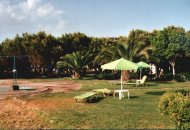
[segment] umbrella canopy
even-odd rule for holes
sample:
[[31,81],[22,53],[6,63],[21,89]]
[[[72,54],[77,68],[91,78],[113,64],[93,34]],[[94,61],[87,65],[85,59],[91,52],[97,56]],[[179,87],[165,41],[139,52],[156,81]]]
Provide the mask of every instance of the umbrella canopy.
[[142,61],[141,61],[137,63],[140,69],[141,68],[148,68],[152,67],[148,64]]
[[138,67],[140,70],[140,80],[141,78],[141,72],[142,68],[148,68],[152,67],[148,64],[142,61],[141,61],[136,64],[140,67]]
[[[127,60],[123,58],[121,58],[119,59],[114,61],[103,65],[100,67],[104,70],[106,69],[109,70],[134,70],[138,69],[139,66],[137,64]],[[122,73],[121,75],[121,91],[122,89]]]
[[138,69],[138,65],[137,64],[127,60],[123,58],[121,58],[119,59],[114,61],[103,65],[100,67],[105,70],[105,69],[110,70],[134,70]]

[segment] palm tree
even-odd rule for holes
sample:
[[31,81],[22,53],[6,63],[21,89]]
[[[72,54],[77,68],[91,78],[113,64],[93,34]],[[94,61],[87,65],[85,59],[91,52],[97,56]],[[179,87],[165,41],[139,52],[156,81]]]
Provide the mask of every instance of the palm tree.
[[61,59],[61,60],[57,62],[57,67],[59,68],[61,67],[71,69],[73,72],[73,77],[77,79],[81,78],[82,74],[82,73],[89,63],[90,64],[92,61],[92,54],[88,53],[90,52],[86,52],[82,51],[84,52],[76,51],[78,52],[74,52],[70,54],[66,54],[65,56],[59,58]]
[[[139,36],[142,38],[140,39],[134,38],[138,36],[132,35],[136,32],[134,31],[132,31],[130,37],[129,35],[129,40],[128,38],[127,43],[119,44],[113,44],[113,45],[102,48],[101,52],[96,58],[96,62],[102,64],[118,59],[122,57],[128,60],[135,62],[142,60],[148,60],[150,57],[150,53],[153,49],[154,48],[150,46],[146,40],[143,40],[147,38],[143,38],[142,39],[143,35]],[[123,77],[124,77],[128,78],[127,73],[128,72],[123,72]],[[138,31],[140,30],[137,30],[138,34],[139,33]],[[126,80],[125,78],[124,80]]]
[[102,64],[105,63],[118,59],[122,57],[131,61],[136,62],[140,60],[148,60],[150,58],[149,51],[153,49],[153,48],[149,46],[145,46],[143,42],[139,42],[138,44],[131,44],[125,45],[123,44],[113,45],[109,47],[107,47],[102,49],[100,54],[96,57],[96,61]]

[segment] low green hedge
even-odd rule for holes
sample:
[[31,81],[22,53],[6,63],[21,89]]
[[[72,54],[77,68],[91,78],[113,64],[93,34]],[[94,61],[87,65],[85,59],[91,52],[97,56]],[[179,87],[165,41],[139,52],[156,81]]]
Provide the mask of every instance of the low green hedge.
[[190,72],[185,72],[177,74],[175,78],[177,80],[175,81],[182,82],[189,81],[190,79]]
[[168,115],[171,121],[173,121],[179,129],[190,129],[190,105],[189,90],[178,90],[174,91],[166,92],[165,95],[164,93],[160,100],[159,107],[160,112],[165,115]]
[[185,76],[187,78],[185,79],[189,81],[190,79],[190,72],[182,72],[184,73],[179,73]]
[[100,73],[95,75],[95,79],[96,78],[100,80],[104,79],[109,80],[116,79],[120,78],[120,73],[116,72],[117,73],[109,72],[110,71],[106,72],[108,71],[103,72],[105,71],[101,72]]
[[157,80],[166,81],[170,81],[174,79],[173,74],[171,73],[166,73],[166,74],[159,76],[161,77]]
[[175,78],[172,73],[167,73],[161,76],[160,79],[161,80],[166,81],[170,81],[174,79],[179,82],[185,82],[189,80],[190,80],[190,73],[188,72],[184,72],[186,73],[179,73],[175,75]]
[[175,76],[175,80],[179,82],[186,82],[187,80],[185,75],[182,74],[178,74]]

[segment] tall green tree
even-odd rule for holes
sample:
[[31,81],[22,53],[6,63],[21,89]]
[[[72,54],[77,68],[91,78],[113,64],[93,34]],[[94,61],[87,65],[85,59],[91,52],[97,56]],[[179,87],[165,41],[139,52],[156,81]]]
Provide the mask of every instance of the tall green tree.
[[26,39],[24,43],[28,45],[27,51],[28,49],[28,53],[31,57],[31,58],[30,62],[32,66],[36,73],[37,72],[43,74],[47,73],[51,73],[53,69],[56,65],[56,63],[61,55],[61,51],[62,51],[60,47],[59,43],[55,37],[50,34],[46,34],[45,32],[38,32],[37,34],[33,34],[30,36],[29,36],[26,34],[23,35],[24,39]]
[[[149,33],[141,30],[132,30],[130,33],[128,38],[121,37],[121,39],[117,39],[117,44],[112,44],[103,48],[101,52],[96,58],[97,61],[102,64],[105,63],[118,59],[122,57],[128,60],[135,62],[142,60],[148,60],[150,56],[150,51],[151,53],[153,49],[154,48],[150,46],[149,37]],[[129,76],[129,75],[127,71],[123,71],[122,75],[124,76],[123,80],[128,80]],[[123,43],[118,43],[118,42],[122,42]]]
[[171,66],[173,75],[174,77],[176,73],[175,66],[176,68],[176,61],[178,57],[181,57],[185,55],[185,46],[187,41],[185,31],[182,27],[178,27],[170,26],[169,27],[162,29],[164,30],[159,31],[154,40],[152,44],[156,47],[156,49],[155,54],[156,52],[159,57],[164,57],[168,62]]
[[63,34],[60,38],[59,36],[57,40],[59,41],[59,42],[63,51],[63,54],[68,54],[76,51],[80,51],[88,48],[90,43],[90,38],[85,35],[85,34],[78,32],[76,33]]
[[23,55],[27,55],[26,47],[24,46],[23,41],[24,41],[22,37],[17,34],[15,37],[16,38],[10,39],[6,39],[6,40],[2,42],[2,55],[4,56],[8,56],[10,57],[5,57],[2,59],[6,65],[6,67],[4,67],[7,73],[8,72],[10,76],[13,68],[13,57],[11,56],[17,56],[16,60],[16,67],[18,74],[18,76],[24,76],[29,74],[30,70],[29,65],[30,67],[28,60],[29,59],[25,57],[18,57],[18,56]]
[[[122,57],[131,61],[136,62],[141,60],[145,60],[149,59],[150,55],[150,53],[153,49],[150,45],[148,37],[149,33],[141,30],[132,30],[129,35],[129,37],[124,40],[122,36],[122,40],[118,40],[116,44],[109,44],[109,46],[106,46],[102,48],[101,52],[97,57],[98,62],[103,63],[111,61],[118,59]],[[118,43],[118,41],[126,41],[122,43]]]
[[126,55],[129,60],[134,61],[136,62],[141,60],[148,61],[149,58],[150,60],[150,56],[151,52],[155,49],[151,46],[149,38],[150,37],[150,33],[146,32],[147,31],[140,30],[136,29],[138,30],[132,30],[130,33],[128,37],[127,44],[127,50],[128,50]]
[[190,57],[190,31],[187,31],[186,34],[186,38],[185,51],[187,57]]

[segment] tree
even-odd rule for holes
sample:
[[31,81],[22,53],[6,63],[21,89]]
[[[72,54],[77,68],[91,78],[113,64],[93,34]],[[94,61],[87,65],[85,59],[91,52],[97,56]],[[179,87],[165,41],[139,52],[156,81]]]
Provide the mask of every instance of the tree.
[[73,33],[65,34],[60,37],[58,37],[58,40],[60,44],[64,54],[73,53],[71,52],[80,51],[88,48],[90,41],[89,36],[88,38],[85,34],[78,32],[77,33]]
[[131,61],[137,62],[138,61],[142,60],[147,61],[150,57],[151,52],[155,49],[151,46],[149,38],[150,37],[150,33],[147,32],[142,30],[132,30],[129,35],[128,37],[127,44],[127,49],[128,51],[126,53],[126,57]]
[[55,37],[50,34],[46,34],[45,32],[39,32],[36,34],[28,35],[27,33],[23,34],[24,41],[27,46],[27,51],[29,56],[30,55],[31,56],[30,60],[30,64],[31,64],[33,69],[35,73],[42,74],[44,74],[51,73],[53,69],[56,65],[56,63],[59,59],[62,51],[60,46],[59,43]]
[[176,62],[177,57],[180,57],[185,55],[185,47],[186,39],[185,30],[183,28],[179,27],[169,26],[169,27],[162,29],[164,30],[159,31],[155,38],[155,39],[152,44],[156,47],[156,49],[155,54],[156,52],[159,57],[164,57],[168,62],[171,65],[172,69],[173,76],[175,76],[176,72],[175,70]]
[[[111,47],[112,49],[117,46],[118,43],[116,39],[114,38],[98,38],[98,40],[94,42],[100,41],[97,43],[99,43],[98,50],[96,54],[97,54],[95,59],[95,63],[99,65],[100,67],[101,65],[101,64],[111,61],[113,57],[112,56],[111,54],[106,55],[108,54],[106,54],[108,50],[108,53],[110,53],[108,49]],[[98,46],[94,44],[94,47],[96,47]],[[108,56],[107,58],[104,57]],[[105,56],[104,55],[105,52]]]
[[91,53],[87,51],[88,52],[84,51],[81,52],[79,51],[75,52],[74,52],[70,54],[66,54],[65,56],[59,58],[61,59],[61,60],[57,62],[57,67],[59,68],[63,67],[61,68],[67,68],[72,70],[73,72],[73,74],[74,78],[79,79],[77,78],[81,78],[82,74],[87,67],[87,65],[91,63],[93,60],[91,59],[92,55]]
[[190,57],[190,31],[187,31],[186,34],[186,38],[185,51],[187,57]]
[[[6,72],[10,73],[8,74],[10,75],[12,71],[13,67],[13,61],[12,56],[17,56],[16,63],[16,68],[18,72],[18,76],[25,76],[29,74],[30,70],[29,65],[30,67],[28,60],[28,58],[24,57],[24,58],[20,55],[27,55],[26,46],[22,43],[24,43],[23,37],[22,37],[17,34],[15,37],[16,38],[10,39],[6,39],[6,40],[2,42],[2,56],[11,56],[9,57],[4,58],[6,57],[4,57],[3,60],[5,67],[4,65],[5,70],[7,70]],[[20,56],[22,57],[19,57]]]
[[[122,36],[122,40],[117,40],[119,41],[115,44],[109,44],[109,45],[102,48],[101,52],[97,57],[98,60],[103,60],[105,59],[110,61],[118,59],[122,57],[128,60],[135,62],[142,60],[146,60],[149,59],[150,55],[150,53],[153,49],[154,48],[150,46],[149,37],[148,38],[149,34],[147,32],[140,30],[132,30],[130,33],[128,38],[125,38],[128,40],[124,40]],[[117,43],[122,41],[126,41],[122,43]]]
[[[105,63],[118,59],[122,57],[128,60],[135,62],[142,60],[148,60],[150,56],[150,52],[154,49],[150,46],[149,38],[149,34],[147,32],[140,30],[132,30],[130,33],[128,38],[120,37],[123,39],[119,39],[116,44],[110,44],[107,46],[102,48],[101,52],[96,58],[96,60],[100,63]],[[125,71],[123,77],[129,77],[125,75],[129,75]],[[126,41],[122,43],[118,43],[120,41]],[[124,80],[126,80],[125,78]]]

